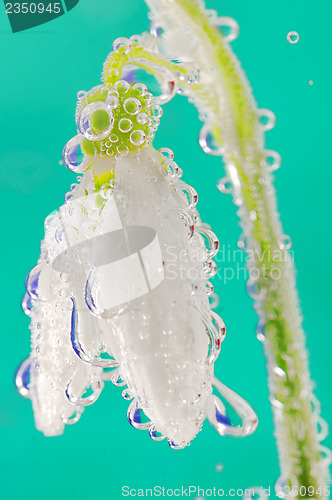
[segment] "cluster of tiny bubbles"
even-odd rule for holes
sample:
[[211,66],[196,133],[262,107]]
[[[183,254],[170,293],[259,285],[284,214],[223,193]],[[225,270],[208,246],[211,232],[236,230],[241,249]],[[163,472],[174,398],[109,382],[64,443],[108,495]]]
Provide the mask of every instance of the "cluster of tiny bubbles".
[[272,172],[280,168],[281,162],[281,158],[280,154],[273,150],[265,149],[267,150],[264,150],[265,157],[264,161],[267,168],[269,172]]
[[287,41],[292,44],[296,44],[299,40],[299,34],[295,31],[289,31],[287,35]]
[[267,131],[272,129],[275,127],[276,121],[276,117],[274,113],[270,110],[268,109],[262,108],[258,110],[258,117],[259,123],[263,130],[263,131]]
[[199,139],[199,143],[204,152],[211,155],[216,156],[222,156],[225,151],[224,149],[217,140],[214,135],[212,131],[212,125],[207,121],[203,126],[200,132]]
[[217,187],[220,192],[224,194],[231,194],[233,191],[233,187],[231,182],[229,178],[228,177],[224,177],[219,180],[217,184]]
[[221,17],[217,17],[213,16],[212,20],[213,24],[219,28],[223,36],[224,41],[229,42],[234,41],[239,35],[239,26],[236,20],[230,17],[225,16]]
[[[95,87],[88,92],[81,91],[78,95],[78,100],[76,112],[76,120],[79,134],[70,140],[65,147],[63,156],[66,167],[78,173],[84,172],[91,164],[95,156],[103,157],[112,156],[124,156],[132,151],[136,151],[149,146],[160,123],[159,119],[162,115],[162,110],[159,105],[152,102],[152,94],[148,92],[147,87],[141,83],[130,83],[124,80],[117,80],[114,84],[106,83]],[[130,43],[124,39],[118,39],[115,43],[118,51],[124,51],[128,50]]]

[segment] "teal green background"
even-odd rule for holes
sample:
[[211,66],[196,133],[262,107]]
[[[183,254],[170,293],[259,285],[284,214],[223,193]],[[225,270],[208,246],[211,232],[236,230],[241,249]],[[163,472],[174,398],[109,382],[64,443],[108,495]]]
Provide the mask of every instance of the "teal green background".
[[[216,366],[216,372],[220,379],[251,402],[259,416],[260,424],[255,434],[245,439],[221,438],[207,423],[188,449],[173,452],[165,442],[156,443],[149,439],[147,432],[134,430],[126,420],[127,403],[121,399],[121,390],[109,384],[95,405],[87,409],[78,425],[67,428],[63,437],[46,438],[34,428],[31,403],[15,393],[13,375],[18,364],[29,352],[28,320],[20,309],[26,274],[37,261],[45,217],[62,203],[64,194],[76,177],[59,163],[63,146],[75,133],[74,115],[77,91],[98,85],[103,62],[115,38],[142,32],[148,28],[147,10],[143,0],[82,0],[71,12],[45,25],[12,35],[4,7],[0,5],[0,58],[1,68],[0,95],[0,132],[1,272],[1,305],[0,500],[16,500],[121,498],[121,486],[143,488],[158,485],[170,488],[192,485],[223,488],[272,487],[279,474],[262,347],[255,337],[256,318],[242,278],[226,282],[214,280],[221,302],[219,311],[227,326],[228,334]],[[275,174],[279,206],[286,234],[292,235],[299,293],[303,310],[312,377],[317,383],[316,393],[322,404],[322,414],[327,421],[331,420],[331,222],[331,103],[330,24],[332,5],[330,1],[260,0],[208,0],[207,6],[236,19],[240,25],[240,36],[232,45],[250,81],[259,106],[272,109],[277,116],[277,127],[266,135],[267,148],[278,150],[283,158],[282,168]],[[236,211],[230,196],[222,195],[216,188],[216,183],[224,174],[220,161],[203,153],[197,142],[200,125],[196,111],[183,97],[178,96],[164,107],[164,113],[154,146],[171,148],[187,182],[198,189],[201,218],[210,223],[226,248],[235,249],[240,232]],[[291,30],[299,31],[300,41],[292,46],[285,36]],[[225,465],[222,473],[214,470],[218,461]],[[331,446],[331,436],[323,443]]]

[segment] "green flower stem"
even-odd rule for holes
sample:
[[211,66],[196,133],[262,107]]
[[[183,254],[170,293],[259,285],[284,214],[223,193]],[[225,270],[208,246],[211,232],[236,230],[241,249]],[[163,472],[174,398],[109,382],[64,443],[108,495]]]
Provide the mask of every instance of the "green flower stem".
[[[302,326],[295,281],[293,264],[289,254],[278,214],[272,176],[265,158],[263,131],[258,119],[257,109],[243,71],[218,28],[214,26],[200,3],[193,0],[145,0],[158,22],[166,30],[180,28],[188,30],[199,42],[193,56],[200,69],[200,81],[191,87],[190,94],[200,111],[205,113],[212,132],[224,150],[223,157],[232,186],[235,202],[239,208],[238,212],[247,243],[248,266],[258,270],[259,277],[255,283],[249,283],[260,320],[259,326],[260,338],[264,343],[269,375],[270,398],[272,402],[282,477],[293,490],[293,497],[303,498],[304,487],[306,497],[321,498],[328,476],[328,459],[322,457],[323,448],[320,443],[317,427],[319,404],[313,405],[312,385],[310,380],[304,334]],[[301,494],[295,492],[302,486]]]

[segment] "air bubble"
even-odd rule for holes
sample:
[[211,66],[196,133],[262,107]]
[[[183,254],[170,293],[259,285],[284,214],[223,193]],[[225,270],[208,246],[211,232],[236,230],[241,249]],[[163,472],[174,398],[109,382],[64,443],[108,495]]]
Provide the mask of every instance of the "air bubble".
[[25,294],[22,300],[21,305],[24,313],[29,317],[31,317],[31,312],[33,305],[32,299],[27,292]]
[[146,137],[143,131],[139,130],[136,130],[131,133],[130,138],[131,143],[136,146],[140,146],[145,142],[146,138]]
[[127,401],[131,401],[129,400],[133,399],[133,396],[130,390],[128,389],[124,389],[122,392],[122,397]]
[[232,184],[229,178],[228,177],[224,177],[218,181],[217,187],[220,192],[225,194],[229,194],[232,193]]
[[117,135],[115,134],[111,134],[110,136],[110,140],[113,144],[114,143],[118,142],[119,139]]
[[127,416],[129,422],[134,428],[138,429],[145,430],[150,428],[152,424],[147,418],[142,409],[138,406],[138,403],[135,399],[130,405],[128,409]]
[[145,84],[141,83],[135,83],[133,87],[134,90],[138,91],[140,96],[143,96],[147,94],[148,90]]
[[266,322],[265,320],[261,320],[258,324],[256,328],[256,336],[259,341],[263,343],[267,342],[266,341],[265,333],[266,329]]
[[65,166],[70,170],[76,173],[83,173],[90,166],[90,162],[85,156],[83,152],[82,147],[83,135],[77,135],[68,141],[63,150],[62,156]]
[[111,196],[113,191],[110,185],[109,184],[106,184],[102,185],[99,191],[100,194],[102,198],[106,200],[109,199],[110,199]]
[[131,115],[135,115],[139,113],[142,107],[142,105],[140,101],[136,98],[129,98],[125,100],[123,106],[126,112]]
[[119,71],[115,68],[110,68],[107,73],[108,77],[113,78],[117,77],[119,75]]
[[16,373],[15,380],[15,384],[18,391],[20,395],[27,398],[29,397],[30,381],[30,376],[31,362],[30,358],[28,358],[22,362],[18,369]]
[[290,31],[287,35],[287,39],[289,43],[294,44],[298,42],[299,40],[299,34],[295,31]]
[[147,114],[143,112],[141,113],[139,113],[136,118],[137,122],[141,125],[143,125],[147,123],[148,119],[149,119]]
[[77,99],[79,100],[86,96],[87,92],[86,94],[86,91],[82,90],[78,92],[77,93]]
[[266,150],[264,151],[265,157],[265,163],[269,171],[272,172],[280,168],[281,162],[281,158],[280,154],[273,150]]
[[194,72],[190,71],[185,74],[184,80],[187,85],[193,85],[197,84],[199,80],[199,76],[198,72]]
[[187,193],[188,203],[189,203],[188,208],[190,210],[194,208],[197,204],[198,200],[198,195],[196,191],[193,187],[189,185],[186,185],[182,187],[182,191],[186,193]]
[[114,121],[113,115],[109,107],[103,102],[97,101],[87,105],[80,114],[77,125],[80,133],[87,139],[91,141],[99,141],[107,137],[110,133],[113,127]]
[[259,122],[263,130],[266,131],[273,129],[275,126],[276,121],[276,117],[274,113],[270,110],[268,109],[262,108],[258,110],[258,114]]
[[120,93],[126,93],[128,90],[130,86],[128,82],[124,80],[118,80],[114,85],[114,89],[118,91]]
[[119,105],[118,91],[111,91],[110,92],[109,91],[105,100],[105,104],[112,109],[116,109]]
[[162,433],[158,432],[154,426],[151,426],[149,429],[149,434],[152,440],[153,439],[155,441],[160,441],[165,439],[165,437]]
[[126,145],[122,144],[120,144],[117,146],[117,150],[120,156],[125,156],[129,153],[129,149]]
[[124,37],[119,37],[121,38],[117,38],[113,43],[113,50],[123,55],[128,54],[132,48],[132,44],[129,39],[128,39]]
[[130,119],[126,118],[123,118],[119,121],[118,126],[119,130],[124,133],[128,133],[133,127],[133,123]]
[[287,235],[283,235],[282,237],[278,239],[279,248],[282,250],[290,250],[292,246],[292,242],[291,237]]
[[74,413],[69,417],[66,417],[65,414],[61,414],[60,417],[64,424],[68,425],[72,425],[78,422],[84,410],[84,407],[80,407],[78,405],[75,409]]
[[129,82],[137,82],[133,88],[137,91],[136,96],[148,96],[147,105],[149,105],[153,102],[155,104],[164,104],[173,98],[176,93],[177,86],[172,72],[155,63],[150,62],[148,70],[146,67],[146,60],[135,58],[135,64],[131,63],[124,66],[121,73],[121,78]]
[[[152,109],[153,115],[153,117],[158,118],[158,119],[163,115],[163,111],[161,107],[158,105],[156,106]],[[158,124],[159,126],[159,123]]]
[[229,42],[233,41],[234,40],[238,37],[239,33],[239,26],[235,19],[225,16],[223,17],[219,17],[216,19],[214,21],[215,26],[219,27],[222,33],[224,41]]
[[215,156],[222,156],[225,150],[220,144],[214,136],[212,132],[212,125],[208,122],[203,125],[200,134],[199,139],[199,143],[205,153]]

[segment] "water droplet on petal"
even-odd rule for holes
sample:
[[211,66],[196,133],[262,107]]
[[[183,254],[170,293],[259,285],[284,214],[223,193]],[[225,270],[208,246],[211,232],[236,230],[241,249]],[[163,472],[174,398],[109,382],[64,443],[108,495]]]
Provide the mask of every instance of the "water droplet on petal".
[[174,154],[172,150],[168,148],[162,148],[158,150],[167,160],[174,160]]
[[72,425],[78,422],[85,408],[83,407],[78,407],[80,406],[76,407],[74,413],[69,417],[67,417],[63,414],[60,415],[60,417],[64,424],[68,425]]
[[134,428],[143,430],[148,429],[149,429],[152,424],[148,419],[141,408],[138,405],[138,403],[135,399],[129,406],[127,414],[127,417],[129,422]]
[[33,303],[31,297],[28,293],[25,293],[24,297],[23,297],[21,305],[24,313],[29,317],[31,317],[31,312],[33,305]]
[[132,399],[133,397],[133,396],[130,390],[128,389],[124,389],[122,393],[123,400],[124,399],[128,401]]
[[187,445],[188,444],[184,441],[183,443],[179,444],[177,444],[170,440],[168,440],[169,445],[172,449],[177,450],[184,449]]
[[39,281],[43,265],[38,265],[31,269],[26,278],[25,282],[25,286],[27,294],[29,295],[31,299],[36,300],[40,300],[40,295],[39,297],[38,291]]
[[113,372],[111,376],[111,381],[115,386],[120,387],[126,385],[126,383],[122,378],[120,372],[117,370]]
[[16,373],[15,380],[15,384],[18,391],[21,396],[25,397],[29,397],[30,381],[30,373],[31,365],[30,358],[28,358],[22,362],[18,369]]
[[165,436],[161,433],[156,430],[154,426],[151,426],[149,429],[149,434],[151,438],[152,439],[156,441],[161,441],[165,439]]

